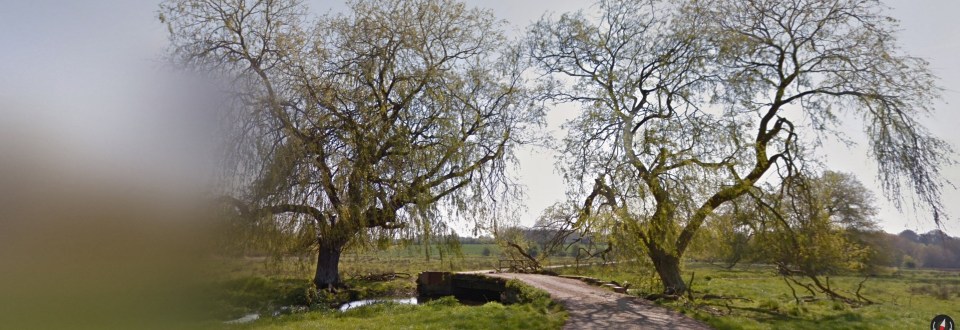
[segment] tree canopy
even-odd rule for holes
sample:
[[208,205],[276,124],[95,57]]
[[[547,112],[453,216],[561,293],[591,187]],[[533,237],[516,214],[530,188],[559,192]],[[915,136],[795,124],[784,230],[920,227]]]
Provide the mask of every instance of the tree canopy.
[[225,167],[230,185],[228,201],[245,217],[294,233],[319,250],[315,283],[321,287],[339,284],[338,263],[343,246],[402,229],[424,236],[446,229],[447,221],[457,218],[476,220],[478,228],[486,225],[485,211],[511,187],[504,167],[512,160],[515,147],[531,138],[527,129],[540,123],[542,114],[523,77],[519,54],[507,41],[492,13],[449,0],[351,1],[348,12],[311,19],[303,3],[295,0],[172,0],[162,4],[161,19],[168,24],[172,46],[170,57],[177,65],[227,78],[235,110],[231,156]]
[[[178,66],[224,79],[229,94],[231,147],[224,165],[226,202],[250,223],[295,239],[293,246],[318,249],[317,286],[338,284],[337,264],[343,247],[412,232],[425,239],[447,230],[450,219],[469,219],[478,228],[488,227],[498,203],[517,198],[506,170],[518,145],[533,140],[530,128],[542,123],[541,101],[579,104],[581,111],[564,126],[568,134],[558,145],[563,154],[558,164],[570,187],[570,201],[550,211],[551,218],[586,238],[585,227],[611,237],[605,251],[617,244],[649,257],[668,294],[683,293],[687,287],[680,275],[681,259],[703,225],[727,205],[747,197],[795,217],[853,228],[870,227],[870,197],[844,175],[819,177],[827,184],[806,184],[825,168],[816,149],[825,143],[851,143],[848,118],[861,125],[885,195],[899,207],[905,202],[930,209],[937,224],[941,219],[941,166],[951,163],[952,149],[919,124],[941,92],[926,62],[901,51],[895,37],[896,23],[877,0],[601,0],[590,10],[543,18],[529,28],[523,44],[510,43],[493,14],[452,0],[359,0],[350,2],[348,12],[312,17],[300,0],[166,0],[159,18],[169,26],[171,45],[169,59]],[[809,208],[783,208],[803,195]],[[790,192],[790,198],[769,200],[773,191]],[[529,65],[540,71],[535,83],[524,69]],[[836,196],[862,198],[833,203]],[[744,219],[730,219],[738,227]]]
[[554,101],[579,103],[583,111],[567,124],[568,135],[562,144],[561,168],[574,189],[571,194],[582,201],[581,219],[602,212],[616,216],[618,229],[630,232],[641,245],[657,270],[668,294],[687,290],[679,271],[680,259],[703,223],[720,207],[766,184],[777,186],[817,167],[815,147],[826,142],[845,142],[840,120],[848,115],[861,119],[874,160],[880,163],[878,175],[888,197],[898,202],[905,200],[900,190],[905,183],[911,187],[917,202],[930,208],[939,222],[942,180],[938,170],[949,161],[951,149],[920,125],[918,119],[928,114],[939,92],[925,61],[902,53],[893,34],[897,21],[883,14],[880,2],[870,0],[748,1],[721,0],[671,1],[601,0],[592,15],[580,11],[542,20],[529,29],[530,54],[540,71],[554,78],[548,98]]

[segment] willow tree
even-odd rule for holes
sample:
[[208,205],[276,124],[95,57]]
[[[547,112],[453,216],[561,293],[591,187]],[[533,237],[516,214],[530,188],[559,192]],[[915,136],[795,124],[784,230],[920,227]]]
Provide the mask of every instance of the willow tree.
[[532,101],[521,75],[517,52],[503,46],[507,44],[492,13],[449,0],[352,1],[347,12],[308,20],[307,9],[297,0],[172,0],[162,5],[161,20],[169,24],[172,46],[171,59],[185,67],[227,78],[235,102],[233,151],[227,164],[232,206],[246,218],[268,223],[291,236],[305,237],[319,251],[314,282],[319,288],[340,284],[338,266],[341,253],[348,243],[390,236],[398,230],[424,235],[435,232],[451,219],[484,221],[484,210],[494,203],[488,199],[505,192],[510,182],[504,172],[516,145],[527,139],[526,127],[540,123],[542,112]]
[[579,115],[569,122],[560,167],[576,189],[571,193],[582,200],[581,219],[603,212],[618,217],[617,230],[629,231],[641,244],[660,276],[666,293],[681,293],[687,288],[680,274],[681,258],[702,224],[718,207],[748,193],[760,184],[777,184],[817,163],[811,161],[818,145],[834,136],[843,136],[841,117],[862,118],[872,157],[879,163],[879,178],[889,197],[899,202],[906,194],[899,193],[904,184],[913,188],[916,203],[929,206],[939,220],[941,180],[939,170],[951,152],[945,143],[930,135],[917,120],[930,112],[939,91],[925,61],[903,54],[894,41],[895,20],[881,14],[881,4],[871,0],[707,0],[685,1],[602,0],[595,15],[572,13],[538,22],[529,31],[532,58],[543,72],[557,78],[549,97],[556,102],[576,102],[583,107]]
[[[857,239],[858,231],[876,230],[876,224],[873,218],[876,212],[871,193],[851,174],[826,171],[818,176],[808,174],[789,177],[776,189],[756,189],[738,201],[744,205],[736,211],[749,218],[755,229],[755,243],[763,247],[757,250],[757,258],[777,265],[778,272],[792,289],[791,281],[813,294],[818,290],[833,299],[839,299],[852,304],[856,302],[830,286],[829,279],[823,277],[840,273],[857,272],[868,276],[879,265],[873,264],[877,251],[870,245]],[[854,294],[861,302],[871,303],[860,292],[863,281]],[[807,279],[810,283],[804,283],[801,279]],[[800,299],[792,292],[798,303]]]

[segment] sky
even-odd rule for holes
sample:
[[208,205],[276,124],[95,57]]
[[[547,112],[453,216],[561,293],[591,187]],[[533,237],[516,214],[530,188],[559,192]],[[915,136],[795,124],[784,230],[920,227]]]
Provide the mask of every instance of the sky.
[[[158,59],[166,44],[166,29],[157,19],[158,2],[121,0],[60,1],[44,0],[22,1],[1,0],[0,5],[0,93],[0,152],[6,146],[36,146],[52,154],[44,166],[87,174],[97,173],[167,182],[172,178],[200,183],[206,172],[194,169],[203,166],[190,157],[175,157],[206,152],[209,146],[193,125],[206,122],[191,112],[192,108],[171,106],[179,103],[168,96],[198,93],[193,84],[173,77],[159,65]],[[929,129],[956,149],[960,149],[960,112],[954,108],[960,103],[960,24],[955,15],[960,11],[960,0],[897,0],[885,2],[891,7],[888,13],[901,21],[900,44],[906,53],[926,59],[945,90],[934,115],[923,120]],[[894,233],[907,229],[924,232],[935,227],[928,212],[896,209],[882,198],[876,178],[876,165],[869,162],[864,144],[851,148],[833,144],[824,146],[819,152],[829,168],[854,174],[876,193],[880,208],[878,219],[883,230]],[[526,210],[519,219],[521,224],[530,225],[544,208],[564,198],[565,184],[554,168],[555,152],[526,146],[518,155],[520,163],[515,175],[527,188]],[[468,0],[469,5],[492,9],[498,17],[508,21],[506,28],[511,35],[519,35],[527,25],[544,15],[589,8],[590,3],[585,1]],[[960,194],[956,189],[946,188],[943,202],[950,217],[943,228],[952,235],[960,234]],[[559,124],[577,112],[576,105],[560,105],[549,111],[546,128],[555,139],[564,136]],[[310,7],[316,13],[343,10],[343,1],[308,0]],[[960,185],[960,166],[954,165],[943,170],[944,177]],[[0,156],[0,165],[13,160],[10,153]]]

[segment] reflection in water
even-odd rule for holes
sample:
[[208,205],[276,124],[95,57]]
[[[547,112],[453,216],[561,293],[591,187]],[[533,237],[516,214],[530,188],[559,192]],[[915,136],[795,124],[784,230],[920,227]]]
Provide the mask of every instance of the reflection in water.
[[[339,310],[342,312],[359,307],[373,304],[389,302],[401,304],[417,304],[419,300],[415,297],[411,297],[409,298],[391,298],[369,299],[355,301],[347,303],[341,306]],[[233,320],[225,321],[224,324],[240,324],[249,323],[257,320],[260,318],[260,314],[256,313],[252,313]],[[308,309],[303,306],[286,306],[272,313],[274,317],[278,316],[282,314],[287,314],[300,312],[304,312]]]
[[390,302],[402,304],[417,304],[419,300],[415,297],[408,298],[381,299],[372,299],[360,300],[347,303],[341,306],[339,310],[342,312],[359,307],[372,304],[379,303]]
[[260,315],[256,313],[251,313],[253,314],[248,314],[240,318],[224,322],[224,323],[229,324],[240,324],[252,322],[258,319],[259,319]]

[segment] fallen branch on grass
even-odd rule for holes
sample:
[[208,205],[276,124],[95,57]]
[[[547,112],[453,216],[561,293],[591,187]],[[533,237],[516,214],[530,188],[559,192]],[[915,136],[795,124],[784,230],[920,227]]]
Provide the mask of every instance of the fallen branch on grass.
[[858,287],[855,293],[856,297],[862,301],[863,301],[869,304],[873,304],[874,303],[870,300],[862,296],[860,293],[862,289],[863,285],[870,277],[871,276],[865,276],[863,280],[859,282]]
[[514,248],[520,255],[530,262],[530,269],[525,269],[526,267],[520,266],[524,269],[515,269],[519,271],[524,271],[535,272],[542,269],[540,262],[535,258],[526,252],[525,252],[523,248],[514,242],[510,241],[506,241],[506,244],[510,247]]
[[351,278],[354,279],[363,281],[378,282],[388,281],[396,279],[408,279],[412,276],[408,273],[399,273],[393,272],[391,273],[370,274],[364,275],[358,275]]
[[735,297],[737,296],[730,297],[719,295],[710,294],[706,294],[701,297],[701,299],[708,300],[740,300],[748,302],[754,302],[751,299],[742,297]]

